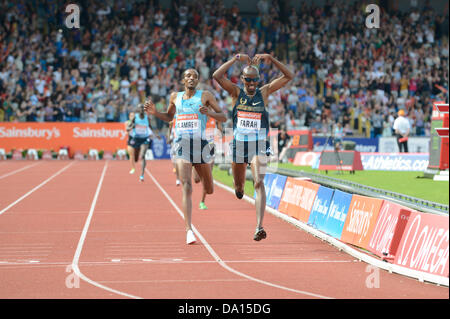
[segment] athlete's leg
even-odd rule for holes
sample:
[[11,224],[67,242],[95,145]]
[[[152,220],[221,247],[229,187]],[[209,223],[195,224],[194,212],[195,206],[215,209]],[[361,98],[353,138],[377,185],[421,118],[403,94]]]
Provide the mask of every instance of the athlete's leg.
[[201,178],[194,165],[192,169],[192,172],[194,181],[196,184],[202,182],[202,198],[199,204],[199,208],[203,210],[207,208],[204,202],[206,196],[206,192],[204,184]]
[[201,179],[194,166],[193,165],[192,172],[194,181],[196,184],[202,181],[201,180]]
[[232,169],[233,179],[236,196],[240,199],[243,197],[244,193],[244,188],[246,179],[246,175],[247,163],[237,163],[233,162],[232,165]]
[[135,149],[133,147],[129,146],[127,146],[129,157],[130,162],[131,166],[130,174],[133,174],[135,170]]
[[178,168],[179,175],[182,186],[182,208],[184,216],[186,231],[191,230],[192,201],[192,163],[189,162],[183,159],[177,159],[176,164]]
[[[204,203],[206,198],[207,193],[205,187],[203,187],[202,191],[202,195],[201,202]],[[212,173],[214,165],[214,158],[213,161],[209,164],[210,170],[211,175],[212,183],[214,183],[212,175]]]
[[263,156],[255,156],[251,162],[251,167],[256,195],[255,203],[256,211],[257,225],[257,229],[262,228],[264,215],[266,204],[266,195],[264,181],[265,172],[267,161]]
[[180,181],[178,167],[176,163],[176,160],[174,152],[174,145],[171,145],[170,156],[170,158],[172,162],[173,168],[173,172],[175,173],[176,177],[176,184],[178,187],[181,183]]
[[143,181],[144,179],[145,170],[146,166],[146,162],[145,155],[147,151],[148,147],[148,144],[143,144],[140,146],[140,150],[141,166],[141,173],[140,180]]
[[199,177],[203,185],[203,191],[207,194],[212,194],[214,190],[214,186],[211,169],[210,167],[211,163],[206,163],[202,164],[194,164],[194,166],[195,170]]

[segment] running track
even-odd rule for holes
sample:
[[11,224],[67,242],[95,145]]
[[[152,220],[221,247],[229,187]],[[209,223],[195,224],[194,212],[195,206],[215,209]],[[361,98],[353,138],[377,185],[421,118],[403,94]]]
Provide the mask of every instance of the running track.
[[246,201],[236,199],[233,194],[217,186],[213,195],[207,197],[208,210],[202,211],[197,208],[201,192],[200,185],[195,185],[193,195],[193,222],[198,240],[197,244],[190,246],[185,245],[184,223],[181,213],[181,189],[176,187],[170,161],[148,161],[145,182],[139,183],[137,174],[128,175],[129,165],[128,161],[0,161],[0,299],[49,298],[77,298],[214,299],[290,299],[323,298],[370,299],[387,298],[404,299],[419,298],[448,299],[449,292],[447,288],[379,270],[379,287],[367,286],[368,276],[372,273],[367,264],[359,261],[317,238],[266,212],[264,225],[268,233],[268,238],[258,243],[252,240],[256,220],[254,207]]

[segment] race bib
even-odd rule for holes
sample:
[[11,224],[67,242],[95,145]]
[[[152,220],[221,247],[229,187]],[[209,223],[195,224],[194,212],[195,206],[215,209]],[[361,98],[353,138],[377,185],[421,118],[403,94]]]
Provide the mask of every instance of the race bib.
[[198,114],[179,114],[176,121],[177,135],[180,134],[192,134],[200,132],[200,121],[198,117]]
[[135,129],[136,135],[143,136],[147,136],[148,134],[147,130],[147,126],[143,125],[136,124],[135,127]]
[[258,133],[261,127],[261,118],[262,114],[260,113],[254,113],[250,112],[238,111],[237,114],[237,122],[236,126],[238,130],[242,133]]

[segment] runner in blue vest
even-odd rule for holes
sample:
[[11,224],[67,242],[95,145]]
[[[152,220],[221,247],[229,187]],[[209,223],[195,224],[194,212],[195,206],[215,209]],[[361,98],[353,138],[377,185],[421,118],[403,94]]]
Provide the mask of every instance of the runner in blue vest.
[[211,92],[196,89],[199,81],[199,73],[194,69],[187,69],[183,74],[183,78],[182,82],[185,88],[184,92],[175,92],[171,93],[168,108],[166,112],[158,112],[153,102],[149,98],[145,103],[145,109],[147,113],[155,116],[163,121],[170,122],[175,118],[176,122],[175,129],[176,137],[174,147],[174,155],[179,175],[182,185],[183,198],[182,205],[185,220],[186,232],[186,243],[191,244],[195,243],[196,239],[191,228],[192,198],[192,167],[195,168],[202,181],[203,186],[208,195],[213,193],[213,182],[211,169],[209,164],[212,160],[211,155],[210,145],[205,135],[207,118],[211,117],[221,122],[226,121],[226,116],[222,111],[215,98]]
[[129,136],[127,144],[128,144],[128,150],[132,167],[129,174],[133,174],[135,171],[135,161],[136,163],[140,157],[141,159],[141,170],[140,181],[144,182],[144,175],[145,171],[146,163],[145,155],[149,147],[151,147],[152,140],[151,139],[154,135],[152,130],[151,125],[150,119],[144,111],[144,106],[139,104],[137,115],[131,116],[130,115],[130,119],[126,122],[126,129]]
[[[263,227],[263,220],[266,203],[266,196],[264,184],[264,169],[267,162],[267,156],[271,155],[269,136],[269,116],[267,107],[268,96],[285,86],[294,76],[286,66],[269,54],[256,54],[252,60],[247,54],[238,54],[214,72],[213,77],[231,96],[234,105],[232,113],[233,119],[233,139],[232,146],[233,158],[232,169],[234,180],[235,193],[238,199],[243,198],[247,164],[251,166],[256,196],[255,204],[256,208],[257,225],[253,240],[257,241],[266,238],[267,234]],[[266,65],[271,63],[282,72],[282,76],[259,88],[260,77],[258,66],[262,60]],[[241,77],[244,87],[240,88],[225,76],[230,67],[237,61],[249,64],[243,70]]]

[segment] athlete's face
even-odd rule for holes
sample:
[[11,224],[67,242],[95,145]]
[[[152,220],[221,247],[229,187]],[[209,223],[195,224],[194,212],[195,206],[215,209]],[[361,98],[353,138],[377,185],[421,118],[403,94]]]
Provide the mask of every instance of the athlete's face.
[[138,109],[140,117],[143,118],[145,114],[145,111],[143,103],[142,105],[139,105]]
[[248,68],[245,68],[241,77],[241,79],[244,84],[246,91],[251,95],[253,95],[258,85],[260,80],[259,73],[255,68],[251,67],[246,67]]
[[184,72],[183,82],[186,88],[191,89],[195,89],[199,81],[198,74],[194,69],[189,69]]

